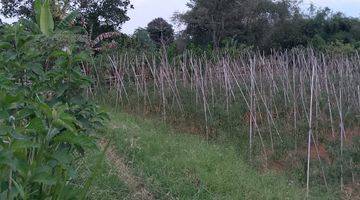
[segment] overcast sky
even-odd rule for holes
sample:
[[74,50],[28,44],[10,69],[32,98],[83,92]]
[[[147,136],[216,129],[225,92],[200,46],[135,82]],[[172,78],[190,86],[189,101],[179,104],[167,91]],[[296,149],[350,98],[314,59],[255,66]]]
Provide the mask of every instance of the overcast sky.
[[[131,19],[126,23],[123,26],[122,32],[129,34],[132,34],[135,29],[139,27],[145,27],[153,19],[157,17],[161,17],[171,22],[171,18],[174,12],[183,12],[187,10],[186,3],[189,0],[131,0],[132,4],[134,5],[135,9],[129,11],[128,14]],[[349,16],[360,17],[360,0],[304,0],[304,7],[308,7],[312,1],[317,7],[328,7],[335,11],[340,11],[344,13]]]
[[131,20],[123,25],[122,32],[130,34],[138,27],[145,27],[153,18],[161,17],[171,22],[171,18],[175,12],[183,12],[187,10],[186,3],[189,0],[133,0],[131,1],[134,6],[134,10],[130,10],[128,13]]

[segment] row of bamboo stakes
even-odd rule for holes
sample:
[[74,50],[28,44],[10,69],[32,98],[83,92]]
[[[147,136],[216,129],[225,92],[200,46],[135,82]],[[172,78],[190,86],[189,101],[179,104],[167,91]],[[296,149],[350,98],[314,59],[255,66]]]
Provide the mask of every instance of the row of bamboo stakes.
[[[254,140],[258,137],[267,162],[267,148],[263,136],[270,137],[271,144],[270,148],[274,149],[274,140],[283,141],[284,131],[280,130],[279,121],[292,127],[296,147],[298,142],[307,143],[307,195],[309,195],[310,187],[311,152],[315,147],[320,163],[324,162],[318,152],[320,127],[323,123],[329,132],[321,137],[332,138],[340,143],[340,158],[341,162],[340,175],[340,188],[344,189],[343,170],[344,166],[343,153],[347,136],[347,129],[360,131],[359,117],[360,113],[360,54],[346,55],[333,55],[320,53],[310,49],[299,49],[284,52],[273,51],[270,55],[265,55],[258,52],[245,52],[240,55],[232,56],[222,52],[209,57],[205,55],[195,55],[189,52],[170,60],[165,54],[141,54],[133,55],[125,53],[114,53],[103,56],[94,68],[96,72],[94,76],[98,85],[102,82],[106,82],[107,88],[116,94],[116,105],[131,101],[130,90],[136,90],[136,98],[143,103],[144,107],[158,104],[161,108],[162,117],[166,120],[168,107],[175,105],[179,112],[184,112],[184,100],[189,98],[188,93],[181,92],[185,89],[194,93],[192,101],[203,114],[205,128],[207,136],[209,136],[210,122],[215,111],[214,108],[218,102],[223,102],[225,111],[229,112],[234,104],[239,103],[239,96],[250,115],[250,120],[241,123],[248,123],[249,131],[249,159],[253,159]],[[307,122],[307,132],[300,132],[299,124],[303,121]],[[297,141],[300,134],[307,134],[307,141]],[[327,179],[322,166],[322,175],[324,183],[327,187]],[[150,95],[159,97],[157,102],[152,102]],[[358,181],[356,171],[352,175],[353,182]],[[265,118],[266,123],[260,123],[259,117]],[[285,110],[287,117],[279,117]]]

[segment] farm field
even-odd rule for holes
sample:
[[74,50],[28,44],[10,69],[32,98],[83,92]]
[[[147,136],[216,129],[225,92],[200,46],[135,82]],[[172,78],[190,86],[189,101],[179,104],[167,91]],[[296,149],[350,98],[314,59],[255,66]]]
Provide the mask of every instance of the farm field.
[[[122,157],[122,162],[125,162],[131,168],[132,176],[137,176],[151,194],[150,199],[264,199],[268,198],[273,199],[302,199],[302,190],[293,183],[289,182],[285,177],[275,172],[260,173],[248,166],[236,152],[234,148],[230,145],[227,147],[206,142],[203,138],[185,133],[178,132],[167,125],[153,120],[149,120],[121,113],[112,113],[112,120],[109,125],[112,130],[107,137],[114,149],[114,153]],[[110,179],[108,190],[101,195],[94,193],[95,197],[100,197],[105,194],[105,196],[113,191],[118,191],[119,186],[117,181],[121,182],[121,178],[117,180],[109,176],[102,180]],[[101,191],[102,187],[101,183],[99,187],[95,187],[96,191]],[[117,193],[114,197],[121,197],[122,193]],[[136,193],[138,189],[133,188],[132,192]],[[322,196],[323,199],[329,199],[329,196]],[[111,163],[116,161],[110,159],[107,161]],[[90,193],[90,197],[94,194]]]
[[[274,170],[260,172],[247,164],[242,156],[234,148],[233,144],[219,144],[215,142],[208,142],[201,137],[178,131],[170,126],[156,120],[142,118],[119,112],[111,112],[113,118],[109,123],[109,130],[104,139],[110,141],[110,149],[102,168],[97,175],[96,179],[88,194],[88,199],[193,199],[302,199],[304,189],[294,181],[287,178],[284,174]],[[89,174],[89,170],[95,169],[93,159],[96,154],[91,154],[82,161],[80,177],[85,177]],[[340,194],[312,191],[312,199],[338,199]],[[74,183],[81,185],[83,178]]]
[[174,4],[160,0],[145,1],[133,0],[1,0],[0,5],[0,200],[110,200],[114,199],[135,200],[201,200],[324,199],[360,200],[360,19],[353,12],[358,4],[344,0],[341,7],[329,1],[330,7],[317,7],[325,3],[317,0],[310,4],[299,0],[179,0]]
[[[226,55],[212,59],[185,54],[168,63],[163,58],[150,55],[137,56],[116,54],[108,57],[110,65],[106,70],[96,75],[107,81],[107,86],[92,89],[89,93],[99,97],[99,101],[138,115],[153,118],[168,123],[182,131],[200,136],[207,141],[231,144],[248,164],[261,171],[275,170],[284,174],[302,187],[312,188],[316,191],[337,193],[340,185],[352,195],[357,195],[357,170],[356,158],[358,154],[359,95],[358,90],[358,75],[357,57],[333,57],[329,54],[318,55],[311,49],[307,49],[264,56],[251,52],[232,57]],[[164,61],[155,65],[157,59]]]

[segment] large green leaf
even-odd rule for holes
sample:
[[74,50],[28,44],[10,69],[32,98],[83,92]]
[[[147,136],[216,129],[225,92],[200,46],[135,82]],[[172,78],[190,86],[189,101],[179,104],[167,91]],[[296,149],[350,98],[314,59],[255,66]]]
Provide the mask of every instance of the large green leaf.
[[7,150],[2,150],[4,151],[0,151],[0,166],[3,165],[7,166],[14,170],[15,168],[16,170],[16,163],[14,159],[13,158],[13,153]]
[[95,144],[93,139],[87,135],[81,134],[78,135],[73,133],[69,131],[57,136],[54,140],[56,142],[63,143],[63,142],[71,144],[80,146],[86,148],[84,147],[92,148],[96,147],[96,144]]
[[41,10],[42,4],[42,0],[35,0],[34,4],[34,8],[36,17],[36,21],[40,27],[40,20]]
[[25,28],[33,33],[37,34],[41,33],[40,28],[37,22],[36,24],[34,21],[26,19],[20,19],[19,21]]
[[12,45],[8,42],[0,42],[0,49],[8,49],[12,47]]
[[21,198],[23,199],[27,199],[26,194],[25,194],[23,186],[18,183],[17,182],[17,181],[11,178],[13,183],[18,191],[20,195]]
[[56,152],[52,155],[52,159],[53,158],[60,164],[64,166],[65,166],[71,163],[72,159],[72,155],[66,150],[60,150]]
[[32,119],[31,120],[27,128],[27,131],[33,133],[43,135],[45,135],[47,131],[44,121],[40,118],[37,117]]
[[45,185],[55,185],[57,181],[57,178],[53,176],[52,172],[51,174],[52,169],[50,167],[44,166],[35,170],[35,173],[33,177],[32,176],[32,181],[44,184]]
[[58,24],[57,29],[61,30],[65,30],[68,29],[71,24],[80,14],[78,11],[74,11],[69,14]]
[[37,143],[32,141],[30,141],[18,140],[14,142],[12,146],[12,149],[16,151],[17,150],[25,149],[34,148],[40,148],[40,144]]
[[37,108],[44,114],[45,114],[46,117],[50,119],[52,118],[52,110],[47,104],[42,102],[38,102],[37,104]]
[[54,29],[54,22],[50,7],[50,0],[45,0],[42,6],[41,5],[40,22],[40,28],[43,34],[47,35],[48,36],[52,34]]

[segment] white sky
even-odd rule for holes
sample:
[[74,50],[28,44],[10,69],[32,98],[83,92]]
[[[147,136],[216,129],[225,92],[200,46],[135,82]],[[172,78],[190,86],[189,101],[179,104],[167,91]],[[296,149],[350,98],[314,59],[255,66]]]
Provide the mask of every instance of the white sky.
[[175,12],[183,12],[187,10],[186,4],[187,0],[131,0],[132,4],[134,5],[134,9],[128,12],[128,16],[130,17],[130,21],[127,22],[123,25],[122,32],[129,34],[133,33],[134,30],[139,27],[146,27],[149,22],[155,18],[160,17],[164,18],[169,22],[171,22],[171,18]]
[[[129,10],[128,14],[131,19],[123,25],[122,32],[129,34],[132,34],[135,29],[139,27],[145,27],[153,19],[157,17],[161,17],[171,22],[171,18],[174,12],[183,12],[187,10],[186,3],[189,0],[131,0],[132,4],[134,5],[135,9]],[[308,7],[311,1],[318,7],[328,7],[335,11],[340,11],[344,13],[349,16],[360,17],[360,0],[304,0],[304,7]],[[10,22],[13,20],[5,20],[0,16],[1,19],[6,22]],[[181,29],[174,27],[178,30]]]

